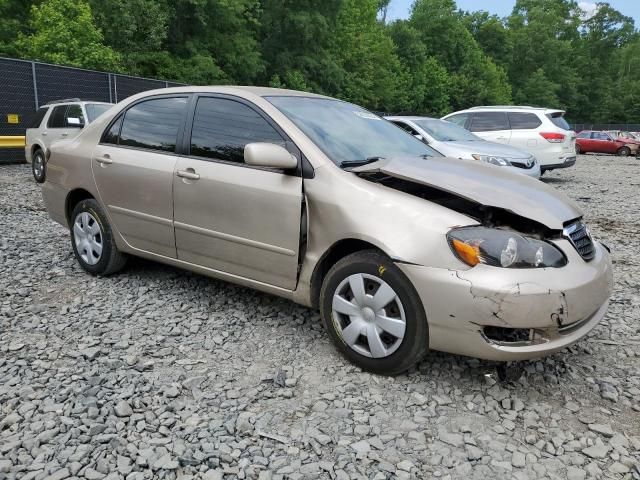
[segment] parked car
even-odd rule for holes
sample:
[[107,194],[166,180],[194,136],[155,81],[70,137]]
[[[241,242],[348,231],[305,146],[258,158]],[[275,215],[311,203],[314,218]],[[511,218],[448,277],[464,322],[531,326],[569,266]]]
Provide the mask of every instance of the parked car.
[[536,157],[541,169],[542,174],[553,169],[570,167],[574,165],[576,160],[575,147],[575,134],[564,118],[565,112],[561,110],[518,106],[483,106],[457,112],[447,115],[443,119],[454,123],[474,133],[483,139],[509,145],[527,151]]
[[219,87],[174,87],[142,93],[125,100],[87,126],[77,137],[57,142],[50,148],[49,173],[41,191],[50,216],[70,230],[71,247],[81,267],[93,275],[109,275],[123,268],[128,255],[139,256],[268,292],[318,309],[332,340],[345,356],[363,369],[385,374],[398,374],[415,364],[431,349],[500,361],[524,359],[546,355],[571,345],[592,330],[605,314],[611,292],[611,260],[606,248],[591,237],[578,206],[558,191],[534,179],[477,162],[447,158],[380,117],[353,104],[310,93],[258,87]]
[[584,130],[577,135],[576,142],[576,154],[595,153],[605,153],[624,156],[628,156],[637,153],[640,142],[632,143],[627,139],[618,138],[614,137],[607,132],[599,131]]
[[[613,130],[609,131],[605,131],[613,138],[619,140],[625,143],[631,147],[632,153],[640,148],[640,140],[636,139],[634,135],[629,132],[622,131],[618,130]],[[637,146],[634,149],[633,146]]]
[[445,156],[455,158],[480,161],[508,169],[513,172],[527,175],[536,178],[540,178],[540,167],[534,156],[527,152],[507,145],[486,141],[463,128],[450,122],[434,118],[414,116],[388,116],[387,119],[424,142]]
[[49,147],[54,141],[74,135],[104,112],[114,104],[104,102],[82,101],[77,98],[52,101],[38,109],[31,128],[26,129],[25,148],[25,160],[32,165],[32,171],[35,181],[42,184],[46,177],[46,155]]

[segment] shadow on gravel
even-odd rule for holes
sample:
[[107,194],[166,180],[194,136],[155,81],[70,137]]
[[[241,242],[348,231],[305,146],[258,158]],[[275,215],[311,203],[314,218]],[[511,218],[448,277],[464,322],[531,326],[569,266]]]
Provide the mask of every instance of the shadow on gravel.
[[545,183],[552,184],[563,184],[573,180],[569,179],[560,177],[542,177],[540,180]]

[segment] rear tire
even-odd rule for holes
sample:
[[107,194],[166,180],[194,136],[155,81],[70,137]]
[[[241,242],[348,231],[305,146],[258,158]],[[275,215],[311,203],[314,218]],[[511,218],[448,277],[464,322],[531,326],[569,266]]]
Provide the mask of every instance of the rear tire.
[[628,157],[631,153],[631,151],[629,147],[624,146],[619,149],[618,148],[617,154],[620,156]]
[[120,270],[125,266],[127,259],[126,255],[118,251],[114,239],[113,232],[101,207],[95,199],[86,199],[79,202],[72,211],[70,228],[72,247],[77,260],[82,268],[93,275],[110,275]]
[[576,154],[582,154],[583,152],[581,148],[577,143],[575,146],[575,150]]
[[31,164],[32,168],[32,172],[34,179],[37,183],[44,183],[46,176],[46,164],[44,152],[38,147],[33,153],[32,161]]
[[367,250],[351,254],[337,262],[329,271],[324,279],[320,294],[320,310],[325,326],[338,350],[349,360],[364,370],[383,375],[397,375],[409,369],[424,357],[428,349],[428,326],[423,306],[415,289],[403,272],[386,256],[376,250]]

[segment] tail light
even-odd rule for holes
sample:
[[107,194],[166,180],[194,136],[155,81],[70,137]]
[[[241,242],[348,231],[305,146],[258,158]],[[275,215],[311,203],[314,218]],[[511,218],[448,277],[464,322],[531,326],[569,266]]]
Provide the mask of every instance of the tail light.
[[564,142],[565,138],[565,135],[560,133],[544,132],[540,132],[540,135],[548,141],[548,142],[553,143],[560,143]]

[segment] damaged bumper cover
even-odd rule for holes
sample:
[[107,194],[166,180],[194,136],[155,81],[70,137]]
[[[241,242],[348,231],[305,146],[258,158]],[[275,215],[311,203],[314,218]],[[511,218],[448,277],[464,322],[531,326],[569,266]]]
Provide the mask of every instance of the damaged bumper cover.
[[506,269],[480,265],[470,269],[456,271],[408,264],[398,264],[415,286],[423,303],[429,326],[429,343],[431,349],[499,361],[522,360],[544,356],[560,350],[576,342],[594,328],[605,315],[612,289],[612,272],[610,255],[602,245],[597,242],[595,258],[586,263],[567,240],[557,240],[555,244],[567,254],[568,264],[561,268],[525,269]]

